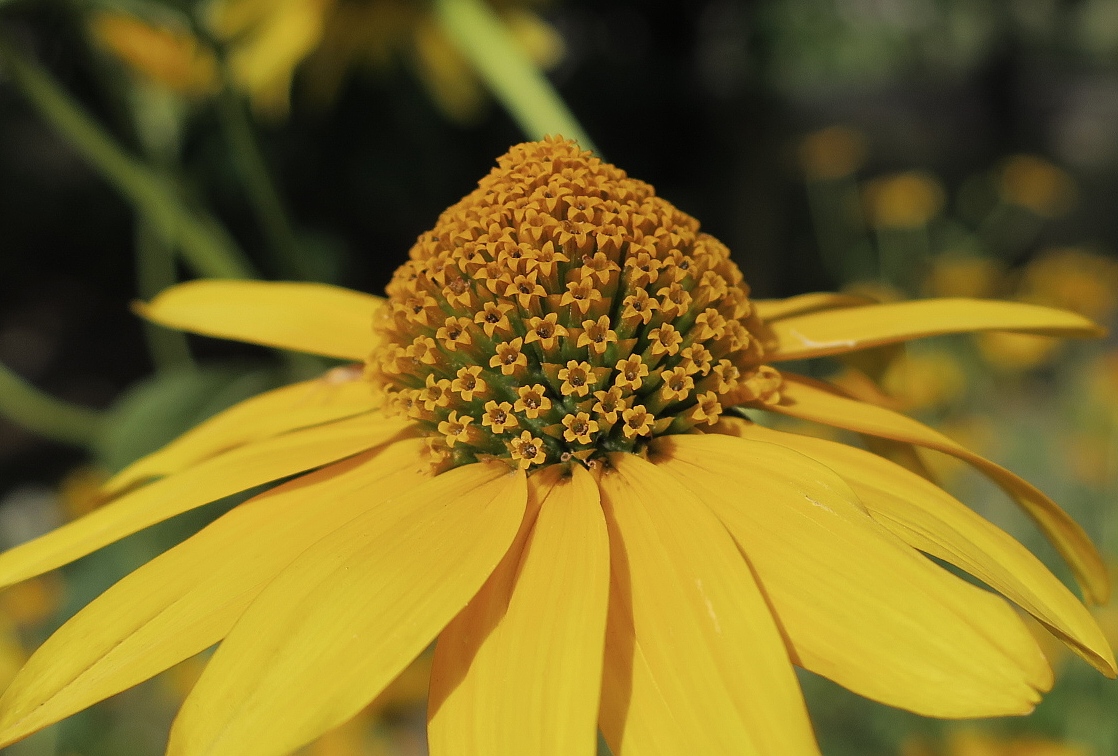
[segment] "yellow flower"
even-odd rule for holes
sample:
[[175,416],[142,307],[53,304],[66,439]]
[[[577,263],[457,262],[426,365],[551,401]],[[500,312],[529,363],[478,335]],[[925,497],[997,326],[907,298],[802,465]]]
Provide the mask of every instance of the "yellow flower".
[[945,201],[944,192],[938,180],[928,174],[920,172],[907,172],[874,180],[866,185],[865,198],[871,222],[878,228],[911,229],[923,227],[941,211]]
[[1001,738],[966,730],[961,730],[951,733],[943,748],[934,748],[921,740],[913,740],[904,744],[901,752],[903,756],[1092,756],[1093,750],[1084,746],[1035,737],[1011,738]]
[[90,27],[93,36],[103,47],[144,77],[181,95],[195,97],[214,94],[217,89],[217,67],[215,55],[185,29],[150,24],[126,13],[110,10],[100,10],[91,14]]
[[1002,168],[999,179],[999,186],[1002,196],[1007,202],[1027,209],[1039,216],[1047,218],[1061,217],[1069,212],[1076,202],[1077,194],[1075,184],[1069,175],[1058,167],[1039,157],[1030,155],[1017,155],[1008,159]]
[[[427,729],[432,754],[594,754],[599,727],[614,752],[818,754],[793,663],[876,700],[934,717],[1027,714],[1052,683],[1051,669],[1008,601],[958,578],[919,553],[923,551],[971,573],[1033,615],[1103,674],[1115,675],[1114,656],[1086,607],[1017,542],[924,478],[858,447],[760,427],[729,411],[746,407],[943,451],[977,466],[1026,509],[1066,558],[1091,600],[1106,600],[1106,568],[1084,533],[1055,503],[1025,481],[910,418],[779,368],[785,364],[943,333],[1009,328],[1089,337],[1099,330],[1082,316],[1020,303],[955,300],[868,305],[850,297],[821,294],[754,302],[726,248],[645,184],[561,140],[518,145],[414,247],[382,298],[317,284],[203,281],[175,287],[141,309],[164,325],[363,363],[367,366],[261,394],[208,421],[106,483],[115,498],[80,520],[0,555],[0,584],[14,583],[60,566],[144,527],[215,499],[277,480],[287,481],[249,500],[106,591],[44,642],[0,700],[0,745],[14,741],[220,642],[170,731],[170,754],[284,754],[354,717],[434,640]],[[618,339],[601,352],[567,337],[554,363],[530,348],[512,375],[489,362],[506,338],[471,320],[471,344],[433,352],[434,362],[407,356],[404,347],[434,332],[448,314],[469,318],[472,310],[447,298],[466,290],[503,303],[514,334],[550,312],[568,330],[607,314]],[[564,250],[540,298],[492,292],[487,282],[513,274],[508,245],[527,241],[526,250]],[[687,312],[626,317],[620,303],[675,283],[690,292]],[[468,358],[488,392],[470,399],[448,387]],[[652,354],[650,332],[671,324],[687,348]],[[594,275],[600,299],[562,302],[567,283]],[[543,387],[551,406],[515,409],[524,386]],[[483,419],[449,447],[451,413]],[[585,269],[603,247],[619,268],[602,279]]]
[[1024,301],[1072,310],[1092,319],[1107,321],[1118,306],[1118,262],[1109,257],[1076,248],[1058,248],[1045,251],[1027,265],[1017,288],[1017,297]]
[[882,378],[882,384],[888,393],[899,400],[903,409],[918,410],[943,407],[957,400],[965,390],[965,374],[958,360],[952,353],[941,350],[930,350],[901,355],[890,364]]
[[842,125],[827,128],[808,135],[800,145],[799,155],[801,166],[808,178],[814,180],[832,180],[851,175],[861,167],[867,154],[864,134]]
[[925,286],[931,295],[939,297],[957,297],[984,298],[996,296],[1005,276],[1004,265],[999,261],[991,258],[964,256],[947,254],[938,256],[933,260],[932,268]]
[[[291,85],[297,69],[305,63],[310,93],[321,101],[332,101],[352,66],[388,69],[400,59],[412,64],[434,101],[450,119],[466,123],[477,118],[485,101],[484,90],[469,64],[449,40],[426,4],[413,0],[215,0],[206,6],[205,22],[214,36],[227,44],[233,84],[250,98],[257,113],[280,118],[289,110]],[[91,19],[91,34],[108,50],[146,78],[184,95],[210,95],[217,91],[219,80],[215,52],[183,29],[156,24],[121,11],[98,11]],[[547,22],[518,2],[505,2],[498,8],[513,38],[536,64],[547,70],[559,62],[565,53],[562,38]]]
[[[1092,319],[1106,321],[1112,317],[1118,304],[1118,263],[1106,257],[1075,248],[1059,248],[1046,251],[1028,264],[1017,283],[1015,298],[1031,303],[1071,310]],[[1051,362],[1059,353],[1060,344],[1054,339],[1025,334],[984,334],[979,344],[982,353],[989,363],[1003,370],[1024,371]]]

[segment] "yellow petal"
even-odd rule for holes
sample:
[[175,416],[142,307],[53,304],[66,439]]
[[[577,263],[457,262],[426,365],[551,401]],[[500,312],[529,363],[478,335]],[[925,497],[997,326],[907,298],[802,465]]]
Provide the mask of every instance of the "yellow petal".
[[599,485],[609,530],[611,557],[611,582],[600,720],[600,726],[614,754],[759,754],[783,756],[818,753],[804,705],[783,641],[768,607],[736,545],[710,511],[667,473],[634,455],[621,453],[609,457],[614,469],[601,474]]
[[372,413],[328,425],[301,430],[246,446],[203,462],[178,474],[160,480],[129,493],[54,531],[0,554],[0,586],[9,585],[59,567],[140,530],[188,510],[256,486],[327,464],[372,448],[390,439],[408,426],[405,422]]
[[511,473],[503,463],[478,463],[446,472],[408,493],[393,498],[314,544],[273,580],[253,602],[219,648],[184,705],[172,729],[168,753],[255,756],[287,754],[355,715],[395,678],[473,597],[507,551],[522,521],[527,495],[523,472]]
[[817,292],[798,295],[782,299],[752,300],[755,312],[765,323],[789,317],[827,310],[875,304],[875,300],[858,295],[823,292]]
[[907,416],[833,393],[823,385],[794,375],[785,374],[785,381],[781,389],[782,403],[767,408],[777,412],[858,432],[914,444],[949,454],[969,463],[988,476],[1012,497],[1034,521],[1071,567],[1086,596],[1095,603],[1105,603],[1110,592],[1106,565],[1082,528],[1053,501],[1029,483],[1002,467],[970,451],[933,429]]
[[766,352],[766,361],[796,360],[842,353],[935,335],[983,331],[1010,331],[1062,337],[1096,337],[1106,333],[1090,320],[1071,312],[1024,303],[973,299],[930,299],[816,312],[785,318],[770,325],[777,342],[775,349]]
[[214,337],[244,341],[285,349],[363,362],[374,348],[373,314],[384,303],[381,298],[325,284],[219,280],[198,280],[172,287],[159,294],[148,304],[138,304],[137,308],[143,316],[162,325]]
[[845,480],[874,518],[907,544],[967,571],[1021,606],[1108,677],[1116,677],[1114,654],[1091,614],[1036,557],[1017,541],[931,482],[885,459],[861,449],[831,441],[772,430],[746,421],[731,421],[735,434],[742,438],[778,444],[797,451],[825,465]]
[[[514,547],[470,604],[440,635],[432,672],[428,735],[432,756],[444,754],[591,756],[597,752],[597,719],[609,585],[609,545],[595,481],[582,467],[574,466],[571,478],[563,478],[547,494],[521,549]],[[546,470],[532,477],[531,482],[551,472]]]
[[786,447],[717,434],[665,437],[654,445],[654,461],[712,509],[740,545],[793,648],[797,663],[866,697],[928,716],[945,717],[997,716],[1029,713],[1052,682],[1052,673],[1037,644],[1017,614],[1002,598],[953,576],[895,538],[868,515],[844,481],[824,466]]
[[367,412],[380,404],[370,384],[360,379],[359,371],[355,380],[351,368],[340,368],[317,379],[301,382],[266,392],[239,403],[200,424],[161,449],[137,461],[119,473],[104,485],[103,492],[116,493],[140,481],[173,473],[222,452],[249,442]]
[[430,477],[429,466],[421,459],[422,441],[410,440],[342,462],[266,492],[232,510],[194,536],[131,573],[76,614],[35,652],[0,700],[0,748],[144,680],[222,640],[251,601],[273,577],[311,544],[384,500],[418,486]]

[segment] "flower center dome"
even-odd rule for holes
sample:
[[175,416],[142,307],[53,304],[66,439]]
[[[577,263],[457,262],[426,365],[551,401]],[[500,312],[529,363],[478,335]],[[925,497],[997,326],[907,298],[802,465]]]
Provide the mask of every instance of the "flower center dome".
[[574,459],[590,464],[601,452],[640,452],[651,438],[716,423],[725,406],[777,399],[781,376],[762,363],[761,322],[754,313],[742,275],[723,243],[700,231],[698,222],[655,194],[654,189],[562,139],[514,146],[473,192],[443,213],[432,231],[422,234],[387,288],[388,300],[375,324],[383,344],[370,358],[368,375],[388,396],[388,408],[411,418],[427,433],[440,468],[448,468],[496,456],[524,468]]

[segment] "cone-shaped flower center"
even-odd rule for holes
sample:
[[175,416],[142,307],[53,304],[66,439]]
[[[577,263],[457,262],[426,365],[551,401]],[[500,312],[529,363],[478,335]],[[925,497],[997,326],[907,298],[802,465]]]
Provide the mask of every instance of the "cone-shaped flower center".
[[588,463],[603,451],[640,451],[652,437],[716,422],[724,407],[748,401],[775,400],[781,376],[762,363],[761,325],[748,300],[749,291],[723,243],[700,231],[698,222],[655,195],[652,187],[562,140],[549,140],[515,146],[471,194],[442,214],[435,228],[420,237],[387,289],[389,300],[376,324],[385,344],[370,358],[369,375],[389,397],[389,407],[413,419],[432,436],[431,446],[443,468],[491,457],[505,458],[522,467],[575,459]]

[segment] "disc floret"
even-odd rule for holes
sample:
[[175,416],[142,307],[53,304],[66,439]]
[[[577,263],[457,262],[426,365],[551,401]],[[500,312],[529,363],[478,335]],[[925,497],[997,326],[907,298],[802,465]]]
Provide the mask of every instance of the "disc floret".
[[439,465],[447,468],[495,456],[523,469],[573,459],[588,463],[608,451],[640,452],[653,437],[715,424],[724,408],[745,402],[764,403],[779,400],[780,373],[763,363],[762,325],[748,300],[749,291],[724,244],[699,230],[698,222],[655,195],[653,188],[560,139],[515,146],[473,192],[442,214],[433,230],[421,236],[387,288],[389,302],[375,321],[384,345],[370,357],[369,376],[389,398],[387,409],[411,417],[427,434]]

